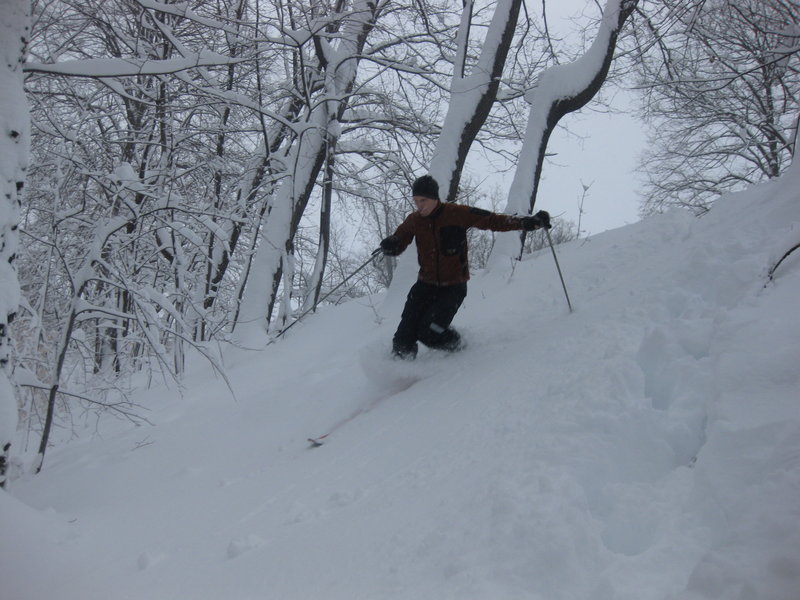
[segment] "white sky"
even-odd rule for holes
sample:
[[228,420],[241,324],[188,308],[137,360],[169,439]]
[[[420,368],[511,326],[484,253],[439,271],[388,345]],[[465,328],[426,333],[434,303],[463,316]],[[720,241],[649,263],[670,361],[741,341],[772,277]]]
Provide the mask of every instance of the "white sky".
[[[597,113],[601,106],[596,98],[580,111],[563,117],[550,139],[547,151],[550,156],[545,164],[537,200],[537,208],[578,223],[583,184],[591,185],[584,202],[581,229],[583,234],[593,234],[638,221],[638,189],[641,184],[635,172],[636,163],[645,143],[644,125],[633,116],[622,113],[634,106],[635,100],[623,91],[617,91],[607,86],[602,91],[611,101],[612,108],[621,114]],[[585,0],[560,0],[547,3],[548,22],[552,35],[564,37],[566,44],[577,46],[580,42],[578,26],[568,18],[585,12],[595,19],[600,16],[600,9],[594,2]],[[513,178],[513,172],[497,175],[496,180],[487,180],[486,185],[499,185],[503,193],[507,193]],[[528,7],[532,15],[540,14],[541,6],[538,0]]]

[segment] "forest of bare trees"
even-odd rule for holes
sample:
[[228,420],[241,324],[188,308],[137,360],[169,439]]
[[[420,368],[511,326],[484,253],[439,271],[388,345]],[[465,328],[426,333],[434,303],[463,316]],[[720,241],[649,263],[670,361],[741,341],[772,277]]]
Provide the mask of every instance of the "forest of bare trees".
[[636,32],[645,54],[637,64],[637,84],[644,92],[642,111],[651,124],[651,142],[643,159],[643,171],[647,179],[643,208],[645,212],[659,211],[671,206],[684,206],[699,214],[707,211],[715,198],[722,193],[780,175],[791,161],[798,127],[800,79],[798,67],[798,47],[800,43],[800,3],[791,0],[681,1],[666,0],[648,16],[648,27]]
[[[259,348],[355,269],[409,211],[408,184],[422,172],[433,173],[449,201],[488,203],[487,190],[475,190],[463,166],[473,146],[517,159],[514,181],[498,209],[521,214],[532,213],[550,134],[564,116],[589,104],[610,75],[641,90],[643,112],[656,133],[642,166],[649,179],[644,208],[651,211],[675,204],[705,209],[717,194],[743,183],[778,176],[790,161],[798,116],[798,4],[792,1],[718,0],[678,2],[607,0],[597,13],[569,59],[556,53],[547,33],[547,2],[417,0],[409,3],[385,0],[243,0],[176,2],[165,0],[33,0],[24,44],[6,44],[24,55],[24,88],[31,128],[24,196],[17,214],[0,212],[2,239],[20,238],[13,267],[20,298],[1,292],[0,352],[9,352],[9,336],[14,340],[13,361],[2,357],[17,393],[0,391],[0,402],[17,406],[25,426],[39,435],[40,467],[54,420],[68,420],[73,406],[111,410],[129,419],[140,419],[127,394],[133,375],[181,380],[188,354],[201,354],[224,375],[218,356],[224,343]],[[371,293],[391,284],[393,264],[378,260],[333,298]],[[476,241],[477,265],[488,264],[490,254],[516,257],[530,241],[510,234]],[[560,223],[559,240],[574,236],[568,223]]]

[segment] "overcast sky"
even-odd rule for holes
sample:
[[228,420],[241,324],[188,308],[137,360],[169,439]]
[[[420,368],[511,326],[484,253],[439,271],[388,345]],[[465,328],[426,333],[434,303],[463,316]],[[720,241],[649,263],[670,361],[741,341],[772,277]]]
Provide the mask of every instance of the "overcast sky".
[[[575,135],[571,135],[559,127],[551,137],[547,152],[554,154],[545,165],[537,201],[538,207],[577,222],[584,183],[589,186],[583,205],[581,230],[589,235],[638,221],[638,191],[642,182],[635,172],[638,157],[644,146],[644,126],[631,114],[599,114],[586,107],[581,112],[565,116],[562,121]],[[615,107],[624,108],[634,102],[620,94],[615,99]],[[578,134],[585,139],[576,139]]]
[[[581,229],[584,235],[597,233],[638,221],[638,193],[641,183],[635,172],[638,157],[644,147],[645,137],[644,126],[631,113],[635,100],[623,91],[615,92],[608,86],[603,91],[618,114],[599,113],[597,109],[601,108],[596,98],[579,112],[569,114],[561,120],[548,145],[548,154],[552,154],[545,164],[536,207],[578,223],[583,184],[590,185],[584,202]],[[592,0],[559,0],[547,3],[548,21],[551,32],[578,46],[581,42],[578,26],[569,18],[584,13],[597,19],[601,10]],[[506,195],[513,177],[513,172],[498,177],[496,182]],[[541,13],[541,3],[537,0],[528,7],[532,15]],[[486,185],[496,185],[488,180]]]

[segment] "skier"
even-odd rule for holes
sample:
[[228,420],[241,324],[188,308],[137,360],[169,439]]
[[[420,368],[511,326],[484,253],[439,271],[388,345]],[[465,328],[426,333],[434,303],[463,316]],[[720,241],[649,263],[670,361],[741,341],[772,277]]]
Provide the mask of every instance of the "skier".
[[440,201],[437,181],[431,175],[423,175],[412,184],[412,194],[417,210],[408,216],[392,235],[381,241],[380,248],[386,256],[399,256],[416,238],[419,268],[418,280],[409,291],[399,325],[393,338],[393,356],[403,359],[415,359],[419,341],[431,348],[453,352],[462,349],[461,336],[450,325],[467,293],[467,282],[469,278],[468,253],[466,230],[471,227],[494,231],[532,230],[551,227],[549,213],[541,210],[532,216],[520,217],[494,213],[482,209]]

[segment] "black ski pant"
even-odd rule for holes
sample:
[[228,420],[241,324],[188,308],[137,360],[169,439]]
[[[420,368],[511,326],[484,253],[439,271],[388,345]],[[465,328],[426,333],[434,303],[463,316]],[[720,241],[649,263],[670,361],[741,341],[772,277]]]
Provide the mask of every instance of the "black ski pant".
[[447,286],[437,286],[419,281],[409,291],[399,325],[393,339],[393,351],[397,356],[412,357],[416,355],[419,341],[431,348],[454,351],[460,347],[460,334],[449,326],[467,294],[467,284],[463,283]]

